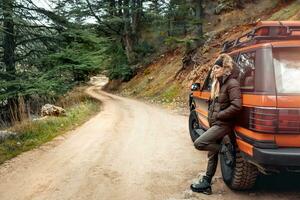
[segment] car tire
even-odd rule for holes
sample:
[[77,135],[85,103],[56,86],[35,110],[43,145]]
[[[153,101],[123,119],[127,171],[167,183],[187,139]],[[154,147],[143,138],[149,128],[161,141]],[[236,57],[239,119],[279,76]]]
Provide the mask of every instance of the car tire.
[[190,112],[189,119],[189,131],[192,142],[194,142],[200,135],[194,130],[199,129],[203,129],[199,122],[197,114],[195,110],[193,110]]
[[194,101],[191,101],[190,108],[190,112],[192,112],[196,107],[196,105]]
[[223,139],[220,153],[220,157],[221,169],[223,180],[228,187],[233,190],[244,190],[251,189],[255,184],[259,172],[256,166],[248,162],[243,158],[239,149],[236,144],[235,139],[231,139],[227,136]]

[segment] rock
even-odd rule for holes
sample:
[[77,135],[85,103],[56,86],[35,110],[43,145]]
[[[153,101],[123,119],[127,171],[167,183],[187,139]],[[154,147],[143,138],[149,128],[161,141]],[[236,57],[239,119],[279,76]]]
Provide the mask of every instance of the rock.
[[230,11],[234,9],[235,9],[236,5],[236,2],[233,0],[218,0],[218,4],[216,8],[215,9],[215,14],[219,15],[223,11],[225,12]]
[[152,77],[148,77],[148,82],[150,82],[154,80],[154,77],[150,76]]
[[190,190],[185,190],[183,194],[183,198],[186,199],[190,199],[195,197],[195,194]]
[[13,137],[17,135],[18,134],[10,131],[4,130],[5,131],[0,131],[0,142],[4,141],[6,138],[13,136]]
[[42,117],[43,116],[64,116],[66,115],[66,111],[62,108],[54,105],[48,104],[47,104],[43,106],[41,110]]

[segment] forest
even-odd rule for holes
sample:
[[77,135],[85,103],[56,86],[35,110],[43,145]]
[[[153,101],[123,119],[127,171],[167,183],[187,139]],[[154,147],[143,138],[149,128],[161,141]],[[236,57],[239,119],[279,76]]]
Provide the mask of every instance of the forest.
[[0,8],[0,127],[27,119],[39,114],[41,106],[46,103],[53,103],[60,97],[77,85],[86,82],[91,75],[102,73],[111,79],[119,79],[123,81],[129,81],[135,74],[138,69],[165,52],[172,50],[177,43],[185,44],[185,50],[187,54],[203,44],[206,38],[203,28],[203,21],[207,10],[217,15],[228,10],[242,9],[244,3],[254,1],[230,0],[218,0],[214,1],[202,0],[67,0],[2,0]]

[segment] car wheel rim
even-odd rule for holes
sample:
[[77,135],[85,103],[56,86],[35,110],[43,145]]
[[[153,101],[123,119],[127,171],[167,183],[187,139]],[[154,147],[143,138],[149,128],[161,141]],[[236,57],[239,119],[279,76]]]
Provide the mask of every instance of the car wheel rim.
[[229,144],[223,144],[222,147],[221,152],[222,156],[221,156],[224,163],[223,167],[223,171],[226,173],[223,173],[223,176],[225,180],[229,180],[231,178],[234,168],[234,162],[233,147],[231,143],[227,143]]
[[192,125],[193,130],[200,128],[199,127],[199,125],[197,121],[195,120],[193,120]]

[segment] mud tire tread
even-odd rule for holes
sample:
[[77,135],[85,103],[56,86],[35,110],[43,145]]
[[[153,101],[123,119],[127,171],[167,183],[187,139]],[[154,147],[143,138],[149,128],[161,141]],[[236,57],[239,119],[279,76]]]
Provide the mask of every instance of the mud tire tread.
[[230,180],[225,180],[223,175],[223,178],[224,181],[228,187],[234,190],[247,190],[252,188],[255,184],[259,172],[256,166],[246,161],[242,156],[240,151],[237,146],[234,142],[235,146],[235,163],[233,169],[232,176],[231,174]]

